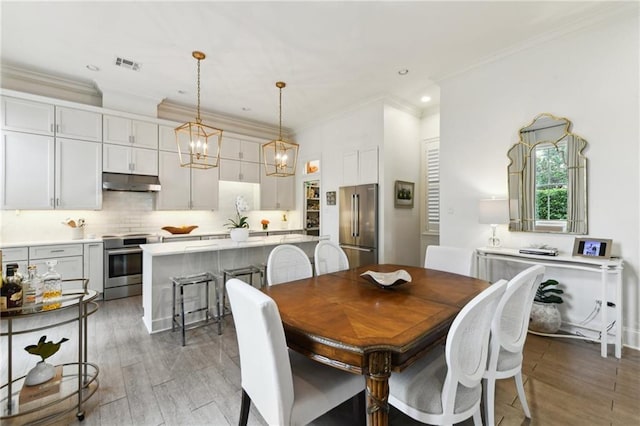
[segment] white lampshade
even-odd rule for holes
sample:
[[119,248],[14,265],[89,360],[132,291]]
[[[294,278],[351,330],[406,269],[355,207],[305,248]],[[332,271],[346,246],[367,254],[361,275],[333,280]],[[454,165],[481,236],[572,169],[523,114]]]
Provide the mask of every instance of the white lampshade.
[[505,224],[509,222],[509,214],[508,199],[483,199],[479,201],[479,223],[484,224]]

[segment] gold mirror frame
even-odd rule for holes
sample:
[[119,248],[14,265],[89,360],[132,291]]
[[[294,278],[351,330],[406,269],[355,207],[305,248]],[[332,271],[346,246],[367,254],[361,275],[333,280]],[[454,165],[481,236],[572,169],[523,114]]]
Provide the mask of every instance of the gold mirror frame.
[[[510,148],[507,154],[510,160],[508,167],[509,212],[510,214],[509,231],[560,233],[586,235],[587,231],[587,162],[583,152],[587,144],[583,138],[571,132],[571,121],[563,117],[557,117],[548,113],[542,113],[535,117],[530,123],[519,130],[519,141]],[[543,193],[550,199],[550,187],[566,188],[566,211],[565,218],[541,218],[539,213],[540,197]],[[551,152],[556,159],[561,159],[556,169],[566,171],[566,175],[557,174],[557,180],[551,179],[549,171],[549,188],[540,189],[540,167],[544,162],[544,151]],[[542,202],[548,206],[552,204]]]

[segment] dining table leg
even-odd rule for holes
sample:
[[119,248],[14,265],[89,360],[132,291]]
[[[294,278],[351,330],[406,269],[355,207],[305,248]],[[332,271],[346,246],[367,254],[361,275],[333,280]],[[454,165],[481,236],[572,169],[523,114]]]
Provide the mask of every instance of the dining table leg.
[[389,406],[388,402],[389,390],[389,379],[391,372],[391,352],[382,351],[380,352],[373,352],[367,355],[367,360],[365,373],[366,381],[367,426],[387,426],[388,422]]

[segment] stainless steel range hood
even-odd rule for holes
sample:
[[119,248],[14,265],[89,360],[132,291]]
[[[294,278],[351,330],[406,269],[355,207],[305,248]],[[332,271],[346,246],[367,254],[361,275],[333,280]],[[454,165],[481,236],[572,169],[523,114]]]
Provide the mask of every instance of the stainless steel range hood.
[[156,192],[161,190],[160,180],[157,176],[142,175],[111,173],[104,172],[102,177],[103,179],[103,190],[123,191],[146,192]]

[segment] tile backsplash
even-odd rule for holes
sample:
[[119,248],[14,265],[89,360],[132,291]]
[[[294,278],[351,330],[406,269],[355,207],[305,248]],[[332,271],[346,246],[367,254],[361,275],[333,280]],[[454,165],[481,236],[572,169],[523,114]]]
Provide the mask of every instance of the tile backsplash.
[[[167,226],[198,225],[196,232],[226,232],[224,225],[228,219],[235,216],[235,191],[220,191],[219,210],[213,211],[154,211],[155,193],[135,192],[103,191],[103,209],[98,211],[84,210],[12,210],[0,211],[0,243],[7,243],[72,239],[72,228],[63,224],[68,217],[77,221],[80,217],[85,219],[85,238],[98,237],[109,234],[138,233],[168,234],[160,228]],[[283,212],[251,210],[244,214],[248,216],[251,229],[256,230],[261,229],[260,220],[267,219],[271,222],[270,229],[280,229],[280,219]],[[292,229],[301,226],[297,211],[289,211],[288,215],[289,219],[289,227]]]

